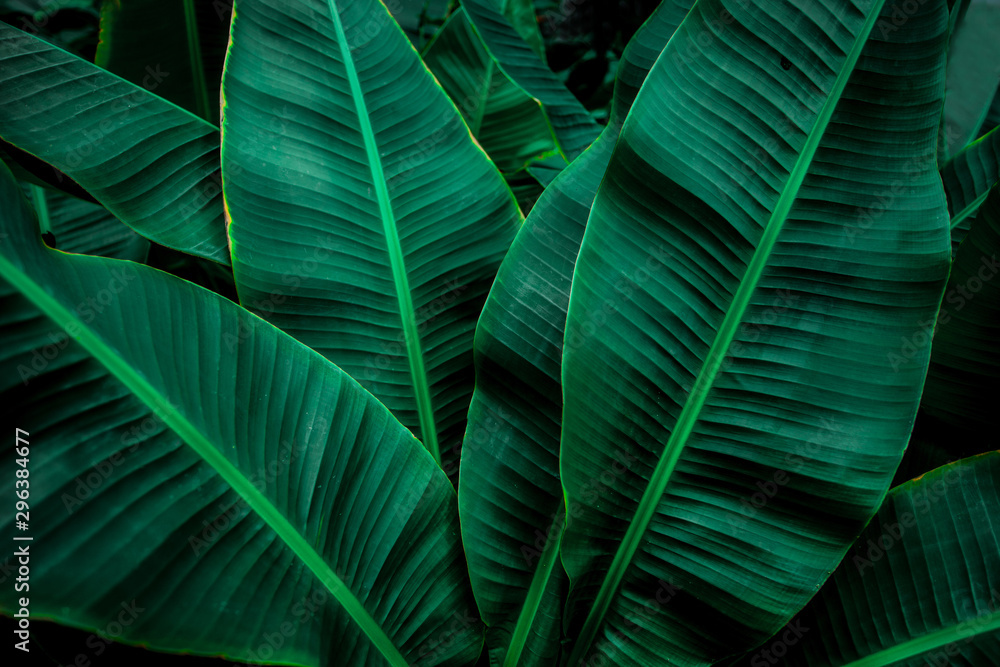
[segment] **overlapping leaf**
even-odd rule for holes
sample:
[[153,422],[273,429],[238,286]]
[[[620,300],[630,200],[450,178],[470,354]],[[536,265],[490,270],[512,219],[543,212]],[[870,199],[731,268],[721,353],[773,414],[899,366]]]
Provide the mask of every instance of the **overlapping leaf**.
[[475,324],[498,267],[522,219],[515,203],[499,172],[473,140],[455,108],[432,77],[383,5],[373,0],[352,2],[237,0],[224,78],[223,171],[235,276],[242,303],[333,361],[385,403],[424,443],[450,474],[457,474],[458,454],[473,386],[472,347]]
[[495,631],[487,643],[500,658],[511,645],[506,664],[551,665],[558,655],[560,610],[565,592],[565,578],[557,559],[563,497],[557,473],[562,404],[560,372],[564,327],[573,269],[589,211],[626,113],[650,67],[690,7],[690,1],[664,1],[633,38],[623,55],[613,107],[613,120],[597,141],[552,181],[532,211],[504,261],[483,312],[476,334],[477,386],[470,410],[460,478],[460,507],[466,551],[481,613]]
[[[971,231],[958,249],[945,293],[944,303],[933,331],[933,348],[926,387],[921,408],[959,431],[972,431],[974,435],[991,433],[995,427],[996,388],[1000,382],[1000,275],[1000,186],[994,186],[982,207]],[[925,327],[924,338],[931,336],[931,327]]]
[[[1000,42],[995,38],[1000,32],[1000,5],[990,0],[973,0],[959,8],[948,57],[945,110],[942,120],[942,132],[939,141],[941,158],[946,159],[955,154],[978,137],[989,113],[1000,79]],[[901,7],[893,21],[899,23],[907,14]]]
[[165,74],[150,72],[137,87],[81,59],[0,22],[0,137],[63,171],[91,193],[109,212],[144,236],[163,245],[225,264],[229,263],[219,179],[219,129],[152,94]]
[[780,654],[781,664],[790,667],[924,667],[928,665],[983,666],[1000,665],[1000,453],[992,452],[944,466],[893,490],[833,576],[791,625],[791,633],[778,635],[755,655],[756,664],[772,662]]
[[555,150],[555,138],[539,102],[528,95],[503,73],[472,27],[464,10],[460,9],[451,16],[429,45],[422,58],[455,103],[473,134],[502,172],[515,172],[531,161]]
[[25,187],[39,219],[41,230],[50,234],[53,246],[64,252],[80,253],[141,262],[145,260],[149,249],[149,242],[134,232],[99,205],[72,197],[63,193],[34,185]]
[[948,200],[951,217],[953,252],[957,252],[959,245],[963,241],[990,189],[1000,181],[1000,133],[995,128],[986,135],[968,146],[958,153],[942,167],[941,174]]
[[574,159],[598,136],[600,129],[589,113],[521,37],[502,12],[497,0],[465,0],[462,4],[473,26],[501,70],[508,78],[541,103],[553,128],[561,152],[568,161]]

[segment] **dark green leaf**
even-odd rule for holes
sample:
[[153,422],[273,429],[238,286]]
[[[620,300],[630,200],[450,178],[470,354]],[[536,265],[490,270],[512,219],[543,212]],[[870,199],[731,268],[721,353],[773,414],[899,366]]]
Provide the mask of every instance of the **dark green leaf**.
[[564,342],[562,377],[564,400],[560,469],[569,518],[560,553],[572,584],[567,605],[569,636],[578,638],[569,661],[604,658],[615,665],[704,664],[758,644],[783,626],[814,594],[877,507],[899,462],[917,407],[930,349],[925,347],[896,365],[902,339],[936,316],[949,265],[948,214],[935,157],[949,16],[944,1],[917,3],[901,27],[882,3],[811,0],[792,4],[746,5],[700,0],[661,54],[632,107],[593,206],[574,274]]
[[[29,427],[32,553],[44,545],[44,556],[31,559],[31,604],[32,617],[103,631],[125,606],[137,610],[121,622],[120,640],[161,650],[302,665],[408,665],[422,658],[431,664],[466,665],[477,656],[482,641],[464,568],[453,489],[432,459],[385,408],[333,364],[251,314],[211,292],[136,263],[45,250],[27,204],[7,170],[0,165],[0,273],[0,402]],[[0,489],[8,499],[0,518],[5,535],[14,535],[15,449],[9,447],[0,461]],[[0,610],[13,614],[17,596],[12,585],[0,591]],[[277,646],[265,640],[275,632],[283,639]]]
[[458,473],[458,456],[474,379],[472,348],[475,324],[498,267],[522,220],[516,203],[499,172],[473,140],[455,108],[427,70],[385,7],[375,0],[353,2],[237,0],[224,82],[223,166],[235,276],[242,303],[333,361],[385,403],[421,440],[452,476]]
[[[0,23],[0,137],[65,172],[88,191],[116,217],[147,238],[160,244],[222,263],[229,264],[219,173],[219,129],[178,107],[83,60],[6,25]],[[156,76],[149,79],[151,88]]]

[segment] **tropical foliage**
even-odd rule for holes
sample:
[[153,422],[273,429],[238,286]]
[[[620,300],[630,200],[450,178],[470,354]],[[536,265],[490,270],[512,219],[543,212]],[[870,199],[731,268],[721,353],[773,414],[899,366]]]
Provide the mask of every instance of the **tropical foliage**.
[[0,608],[21,630],[46,620],[159,652],[221,657],[255,664],[431,666],[1000,665],[1000,460],[992,412],[1000,369],[1000,93],[1000,52],[986,35],[1000,20],[988,1],[663,0],[631,38],[614,71],[614,97],[603,113],[583,104],[552,69],[532,1],[464,0],[451,6],[429,40],[399,28],[400,5],[372,0],[238,0],[228,3],[105,0],[100,7],[100,41],[88,56],[86,36],[42,29],[28,2],[0,30],[0,401],[15,442],[0,458],[3,535],[31,537],[31,586],[17,589],[3,562]]

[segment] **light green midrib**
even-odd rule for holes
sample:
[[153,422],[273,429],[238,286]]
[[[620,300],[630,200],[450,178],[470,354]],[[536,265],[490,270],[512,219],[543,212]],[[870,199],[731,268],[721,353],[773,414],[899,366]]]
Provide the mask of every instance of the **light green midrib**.
[[329,10],[352,94],[367,155],[387,243],[387,247],[394,279],[419,419],[422,441],[440,467],[442,463],[429,386],[402,249],[380,157],[360,83],[341,20],[334,0],[327,0]]
[[842,67],[793,168],[765,228],[764,233],[710,349],[689,396],[640,501],[633,519],[617,551],[585,621],[570,659],[570,664],[576,664],[586,655],[602,623],[653,515],[695,425],[699,415],[744,315],[771,253],[842,94],[881,11],[884,0],[876,0]]
[[[968,641],[980,634],[1000,629],[1000,609],[987,615],[972,619],[960,624],[941,629],[918,638],[910,640],[844,665],[841,667],[883,667],[962,640]],[[974,632],[970,632],[961,628],[966,623],[977,626]]]
[[194,8],[193,0],[184,0],[185,25],[187,37],[189,61],[192,72],[195,92],[195,100],[198,113],[205,121],[211,122],[211,113],[208,101],[207,85],[204,73],[204,67],[197,24],[197,19]]
[[[513,632],[504,661],[504,667],[516,667],[518,663],[532,626],[559,553],[563,532],[561,528],[565,518],[565,507],[561,506],[558,514],[552,524],[560,526],[558,537],[554,539],[548,538],[538,564],[533,574],[531,583]],[[552,527],[550,525],[548,536],[550,536]]]
[[280,512],[192,423],[95,333],[4,256],[0,255],[0,273],[48,317],[68,333],[75,330],[74,339],[163,420],[166,425],[172,430],[222,477],[270,527],[323,584],[390,663],[398,667],[404,667],[408,664],[385,632],[313,547]]

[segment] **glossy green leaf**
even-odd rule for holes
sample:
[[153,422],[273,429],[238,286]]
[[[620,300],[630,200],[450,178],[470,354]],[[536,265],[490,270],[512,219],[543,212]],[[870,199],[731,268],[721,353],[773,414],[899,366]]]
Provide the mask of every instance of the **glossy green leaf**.
[[[928,378],[921,406],[923,410],[944,421],[957,430],[970,429],[983,435],[995,430],[996,389],[1000,382],[1000,223],[1000,186],[994,186],[982,207],[971,231],[959,248],[954,260],[941,311],[936,321]],[[993,446],[995,442],[984,441],[982,447]],[[923,336],[930,337],[930,326]]]
[[791,634],[780,634],[755,654],[751,667],[773,664],[775,655],[782,654],[781,665],[789,667],[989,667],[1000,663],[1000,498],[1000,452],[992,452],[947,465],[894,489],[829,581],[790,626]]
[[992,187],[1000,181],[1000,134],[995,127],[990,133],[969,145],[957,154],[941,168],[941,175],[948,199],[951,218],[953,253],[957,251],[968,232],[980,207]]
[[473,29],[464,10],[460,9],[451,16],[429,45],[423,57],[425,63],[456,105],[473,134],[497,166],[504,172],[516,172],[535,159],[555,152],[555,137],[540,104],[507,78]]
[[173,0],[104,0],[101,9],[101,40],[94,59],[97,65],[139,85],[154,71],[161,78],[155,90],[156,94],[212,123],[219,122],[219,93],[224,56],[228,40],[230,14],[226,3],[217,1]]
[[[43,41],[0,23],[0,137],[59,169],[82,185],[117,218],[151,241],[225,264],[229,262],[219,177],[219,129],[149,92]],[[143,84],[155,91],[157,75],[151,74]]]
[[977,138],[988,114],[1000,80],[1000,26],[1000,5],[992,0],[973,0],[955,26],[948,57],[946,96],[941,141],[941,156],[946,159]]
[[557,557],[563,499],[558,476],[558,455],[562,404],[560,370],[564,326],[574,264],[591,205],[626,113],[646,73],[693,3],[682,0],[666,0],[634,36],[623,55],[614,105],[614,124],[606,128],[599,139],[561,173],[543,193],[507,255],[486,304],[476,332],[477,381],[463,451],[459,491],[463,533],[473,586],[482,615],[493,630],[487,640],[491,652],[509,665],[552,665],[557,660],[566,580]]
[[516,203],[499,172],[473,140],[454,105],[436,83],[384,6],[374,0],[351,2],[238,0],[224,77],[223,170],[235,275],[241,303],[335,362],[389,407],[419,438],[451,475],[457,474],[460,447],[474,381],[472,347],[475,324],[498,267],[522,220]]
[[96,255],[105,257],[143,262],[149,250],[149,242],[122,223],[101,206],[81,200],[57,191],[35,185],[31,185],[24,188],[36,212],[41,230],[50,234],[54,247],[64,252]]
[[918,350],[907,367],[891,367],[902,341],[937,313],[949,266],[948,213],[935,158],[949,15],[944,1],[917,3],[903,25],[891,30],[891,5],[814,0],[792,4],[742,5],[700,0],[665,48],[630,111],[592,208],[574,274],[564,342],[562,377],[564,400],[560,469],[569,517],[560,555],[571,580],[566,633],[577,639],[569,662],[605,659],[616,665],[703,665],[756,645],[782,627],[814,594],[879,504],[904,449],[922,388],[929,348]]
[[522,38],[501,11],[498,0],[465,0],[462,4],[474,28],[503,73],[532,97],[536,98],[542,105],[554,130],[560,151],[567,160],[571,160],[581,153],[599,134],[600,129],[589,113]]
[[[136,263],[50,251],[41,244],[28,206],[6,169],[0,167],[1,232],[0,400],[25,429],[30,444],[30,512],[31,584],[31,616],[100,631],[121,618],[121,640],[160,650],[298,665],[467,664],[479,653],[481,638],[464,569],[454,494],[446,478],[420,444],[379,403],[338,368],[282,332],[213,293]],[[0,491],[14,499],[17,452],[9,446],[0,462]],[[0,513],[4,535],[16,535],[13,499]],[[14,613],[17,602],[13,586],[0,591],[0,611]]]

